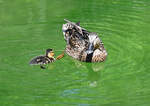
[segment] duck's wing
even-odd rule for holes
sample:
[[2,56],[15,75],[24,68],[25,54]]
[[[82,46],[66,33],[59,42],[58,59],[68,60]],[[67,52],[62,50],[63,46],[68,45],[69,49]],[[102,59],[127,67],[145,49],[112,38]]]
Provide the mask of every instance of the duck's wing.
[[96,49],[93,54],[92,61],[90,62],[100,62],[105,61],[106,57],[107,57],[107,53],[106,50],[101,51],[100,49]]
[[32,65],[41,64],[45,64],[45,56],[38,56],[36,57],[35,57],[28,63]]

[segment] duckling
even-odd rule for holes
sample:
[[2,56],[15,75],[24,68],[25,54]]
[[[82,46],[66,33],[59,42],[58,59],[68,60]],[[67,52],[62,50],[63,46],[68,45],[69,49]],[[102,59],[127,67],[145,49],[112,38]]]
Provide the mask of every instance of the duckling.
[[41,68],[44,69],[46,68],[42,65],[46,64],[51,63],[55,61],[54,54],[53,50],[51,49],[47,49],[46,52],[46,54],[41,56],[38,56],[32,59],[29,64],[34,65],[40,65]]
[[67,42],[65,52],[70,56],[80,61],[87,62],[101,62],[105,60],[107,55],[107,53],[102,42],[96,33],[90,32],[83,28],[77,23],[72,22],[65,19],[65,21],[68,23],[64,24],[63,23],[62,29],[65,41]]

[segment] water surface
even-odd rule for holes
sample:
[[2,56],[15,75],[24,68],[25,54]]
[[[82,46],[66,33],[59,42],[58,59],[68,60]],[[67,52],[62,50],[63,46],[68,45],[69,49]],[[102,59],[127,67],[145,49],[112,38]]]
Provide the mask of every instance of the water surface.
[[[150,68],[150,53],[149,45],[150,39],[150,1],[148,0],[80,0],[63,0],[59,1],[53,0],[12,0],[0,0],[0,106],[20,106],[24,105],[29,106],[104,106],[149,106],[150,104],[149,97],[150,99],[150,76],[149,72]],[[80,20],[82,28],[84,27],[90,31],[98,33],[103,42],[108,54],[107,60],[102,63],[85,63],[77,61],[66,55],[63,59],[47,66],[49,67],[45,70],[40,69],[39,66],[29,66],[28,62],[32,57],[43,54],[47,48],[54,48],[57,57],[65,47],[65,41],[64,41],[61,29],[64,17],[65,18],[75,22]]]

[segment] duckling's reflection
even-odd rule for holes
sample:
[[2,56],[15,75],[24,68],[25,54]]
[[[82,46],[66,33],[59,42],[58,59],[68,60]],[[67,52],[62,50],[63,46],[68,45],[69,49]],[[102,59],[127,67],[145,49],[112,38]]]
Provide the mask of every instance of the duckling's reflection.
[[47,68],[49,70],[54,70],[56,66],[54,65],[56,64],[52,63],[48,65]]
[[88,85],[92,87],[97,87],[98,86],[98,82],[100,81],[101,72],[104,68],[104,63],[88,63],[82,62],[75,60],[74,59],[75,66],[80,69],[84,69],[88,70],[88,74],[87,78],[88,82]]

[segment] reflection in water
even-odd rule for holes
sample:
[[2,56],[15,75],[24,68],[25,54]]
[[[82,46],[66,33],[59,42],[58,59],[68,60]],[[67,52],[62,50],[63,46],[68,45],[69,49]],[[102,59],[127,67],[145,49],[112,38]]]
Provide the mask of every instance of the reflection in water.
[[56,66],[55,67],[55,63],[51,63],[47,65],[47,69],[51,71],[52,70],[54,70]]
[[[72,67],[75,67],[75,69],[71,71],[76,72],[78,73],[78,72],[82,73],[83,72],[84,74],[88,74],[83,77],[85,78],[81,78],[78,80],[86,79],[86,84],[87,82],[88,86],[93,87],[97,87],[98,85],[99,80],[100,82],[101,72],[103,69],[104,71],[104,62],[102,63],[91,63],[81,62],[77,60],[73,59],[72,58],[67,56],[67,57],[65,56],[64,58],[60,60],[56,61],[53,63],[48,64],[47,66],[47,70],[52,71],[58,69],[56,68],[60,69],[60,67],[65,67],[62,65],[64,65],[64,61],[63,59],[68,58],[69,58],[69,59],[65,61],[65,64],[67,64],[66,67],[68,64],[68,67],[71,63]],[[62,72],[66,72],[65,70],[61,69],[60,71]],[[70,70],[67,70],[69,75],[70,71]],[[76,77],[79,77],[79,75],[76,75]],[[56,71],[55,73],[57,73]]]
[[86,64],[88,70],[88,74],[89,86],[93,87],[97,87],[98,86],[98,82],[99,82],[101,76],[101,72],[104,68],[104,64],[102,63],[90,63],[90,65]]
[[80,70],[78,71],[83,71],[83,69],[88,71],[87,80],[89,86],[93,87],[97,87],[98,86],[98,82],[100,79],[101,72],[104,68],[104,63],[103,62],[99,63],[91,63],[81,62],[77,60],[73,60],[75,64],[75,66]]

